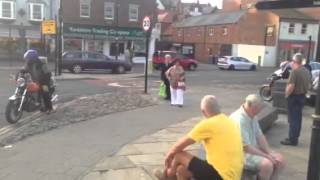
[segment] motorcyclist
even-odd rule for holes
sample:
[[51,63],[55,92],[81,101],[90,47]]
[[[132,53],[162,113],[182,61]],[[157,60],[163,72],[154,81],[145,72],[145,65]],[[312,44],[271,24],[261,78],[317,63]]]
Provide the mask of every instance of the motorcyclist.
[[25,68],[24,66],[24,71],[29,72],[31,75],[32,80],[40,85],[40,99],[42,96],[45,108],[44,111],[48,113],[49,113],[53,112],[53,108],[51,100],[51,95],[49,90],[50,86],[51,73],[48,68],[47,63],[45,59],[40,59],[37,51],[32,49],[26,51],[23,57],[26,61]]

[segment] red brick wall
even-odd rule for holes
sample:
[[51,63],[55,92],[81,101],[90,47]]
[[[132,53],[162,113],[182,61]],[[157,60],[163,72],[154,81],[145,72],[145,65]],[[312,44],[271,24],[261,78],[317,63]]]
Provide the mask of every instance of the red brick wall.
[[277,38],[278,34],[279,21],[279,17],[267,11],[252,11],[247,13],[240,19],[238,28],[237,29],[239,36],[239,43],[242,44],[260,45],[264,45],[264,40],[266,28],[266,26],[272,26],[276,27],[274,29],[273,36],[267,37],[266,45],[274,46],[276,43]]
[[[95,0],[91,0],[91,18],[80,18],[80,0],[64,0],[63,3],[63,14],[64,22],[72,23],[77,24],[88,24],[101,25],[116,26],[117,24],[116,19],[119,14],[118,21],[118,26],[123,27],[141,27],[141,23],[144,16],[153,14],[156,11],[151,7],[155,7],[155,0],[98,0],[100,1]],[[114,20],[104,20],[104,2],[114,2],[119,4],[119,12],[117,13],[115,8],[115,16]],[[129,10],[129,4],[139,4],[139,22],[129,22],[128,12]]]
[[[207,27],[206,36],[206,43],[213,43],[230,44],[234,44],[238,42],[238,39],[237,26],[236,24],[227,24],[225,25],[221,25],[209,26]],[[210,36],[209,29],[212,28],[214,29],[214,32],[212,36]],[[227,30],[227,34],[223,36],[224,28],[228,29]]]

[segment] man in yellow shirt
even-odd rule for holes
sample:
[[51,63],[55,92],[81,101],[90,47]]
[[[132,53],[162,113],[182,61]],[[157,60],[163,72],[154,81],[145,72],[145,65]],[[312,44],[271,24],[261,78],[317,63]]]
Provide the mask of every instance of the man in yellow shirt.
[[[154,174],[160,179],[169,179],[176,176],[180,180],[187,180],[194,177],[197,180],[240,180],[244,161],[243,149],[242,144],[240,128],[235,122],[230,119],[224,114],[220,112],[220,108],[216,98],[211,95],[206,95],[201,102],[201,110],[205,118],[192,129],[189,134],[178,141],[167,153],[165,161],[165,170],[162,172],[158,171]],[[202,141],[205,147],[206,154],[207,154],[206,161],[201,160],[185,151],[183,150],[190,145]]]

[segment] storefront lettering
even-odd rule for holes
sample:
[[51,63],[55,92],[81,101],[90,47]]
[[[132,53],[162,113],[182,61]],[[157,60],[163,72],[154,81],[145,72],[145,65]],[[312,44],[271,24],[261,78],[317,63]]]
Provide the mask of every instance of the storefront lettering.
[[73,33],[80,33],[91,34],[92,33],[90,29],[84,28],[79,28],[69,27],[69,30]]
[[107,27],[93,26],[82,26],[65,24],[64,33],[66,35],[72,34],[74,36],[90,35],[95,36],[101,36],[120,37],[131,37],[142,38],[144,37],[144,33],[142,30],[138,30],[133,28],[127,28],[111,29],[107,29]]

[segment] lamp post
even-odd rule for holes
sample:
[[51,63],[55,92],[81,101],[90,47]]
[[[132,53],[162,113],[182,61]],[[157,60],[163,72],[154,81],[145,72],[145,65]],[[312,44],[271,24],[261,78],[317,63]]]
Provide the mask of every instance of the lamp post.
[[[315,113],[313,116],[312,114],[313,122],[312,130],[310,147],[309,158],[308,169],[307,180],[319,180],[320,178],[320,155],[319,157],[320,151],[320,104],[320,83],[318,83],[317,93],[316,100],[316,104]],[[319,77],[320,79],[320,75],[319,73]]]
[[116,49],[115,60],[118,60],[118,55],[119,49],[118,38],[119,40],[118,35],[119,21],[119,10],[120,4],[116,3],[116,38],[115,36],[116,44]]
[[60,0],[59,9],[59,14],[58,18],[59,23],[58,34],[58,52],[57,61],[58,71],[58,75],[61,75],[62,71],[62,51],[63,31],[62,33],[63,29],[63,11],[62,7],[63,0]]
[[306,63],[309,64],[311,55],[310,56],[311,52],[311,44],[312,36],[310,36],[312,35],[308,36],[308,48],[307,61]]

